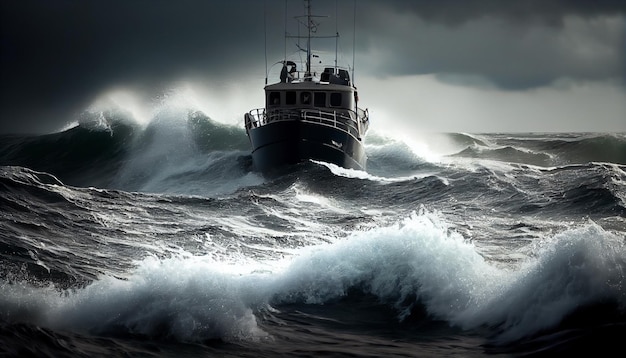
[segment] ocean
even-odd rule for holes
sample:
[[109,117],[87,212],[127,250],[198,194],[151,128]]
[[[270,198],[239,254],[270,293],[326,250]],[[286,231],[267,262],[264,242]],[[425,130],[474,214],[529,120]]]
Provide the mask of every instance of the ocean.
[[600,356],[620,356],[626,331],[626,133],[437,133],[410,140],[390,137],[372,131],[366,136],[367,172],[311,161],[267,178],[253,170],[244,126],[215,122],[201,112],[170,109],[158,113],[146,124],[137,123],[128,112],[85,113],[79,123],[48,135],[1,135],[0,145],[0,356],[70,357],[481,357],[560,356],[587,352]]

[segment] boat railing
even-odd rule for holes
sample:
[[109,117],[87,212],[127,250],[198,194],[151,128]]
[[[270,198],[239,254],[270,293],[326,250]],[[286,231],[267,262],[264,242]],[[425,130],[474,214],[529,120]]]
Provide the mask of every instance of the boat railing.
[[301,112],[301,117],[303,121],[318,123],[337,128],[354,136],[355,137],[360,139],[360,134],[357,120],[353,112],[324,111],[317,109],[303,109]]
[[338,111],[334,110],[312,109],[288,109],[280,108],[267,111],[263,108],[258,108],[250,111],[245,117],[245,125],[247,130],[265,125],[277,121],[294,121],[298,120],[307,122],[318,123],[336,128],[348,133],[361,140],[361,133],[365,132],[369,123],[369,115],[367,110],[358,109],[358,113],[350,110]]

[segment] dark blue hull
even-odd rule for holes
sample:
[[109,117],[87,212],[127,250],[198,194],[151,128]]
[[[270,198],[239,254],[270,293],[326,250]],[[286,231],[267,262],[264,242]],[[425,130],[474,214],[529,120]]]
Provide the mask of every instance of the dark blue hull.
[[295,120],[288,121],[276,121],[259,127],[251,128],[248,133],[252,146],[252,158],[255,169],[262,172],[267,172],[305,161],[314,160],[335,164],[341,167],[360,170],[366,170],[366,155],[362,141],[347,132],[334,127],[321,124]]

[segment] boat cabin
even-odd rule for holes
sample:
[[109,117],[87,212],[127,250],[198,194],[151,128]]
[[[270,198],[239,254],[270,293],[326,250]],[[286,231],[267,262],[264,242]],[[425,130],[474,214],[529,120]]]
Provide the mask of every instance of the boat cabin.
[[313,82],[301,82],[299,83],[281,83],[270,85],[265,88],[266,96],[266,109],[270,110],[279,108],[284,109],[325,108],[333,110],[350,110],[354,111],[356,107],[355,94],[353,87]]
[[349,74],[347,70],[340,68],[329,67],[325,68],[318,78],[315,73],[305,73],[303,78],[300,78],[300,72],[295,71],[295,64],[290,61],[286,61],[283,70],[290,66],[292,70],[288,72],[290,76],[286,81],[282,73],[280,82],[265,87],[266,99],[266,110],[279,109],[303,109],[310,108],[315,109],[348,110],[355,111],[357,103],[356,92],[351,83]]

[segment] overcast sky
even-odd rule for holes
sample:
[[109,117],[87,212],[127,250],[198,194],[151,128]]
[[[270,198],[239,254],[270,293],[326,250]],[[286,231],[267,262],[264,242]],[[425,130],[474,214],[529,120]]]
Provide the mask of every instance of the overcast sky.
[[[342,57],[351,66],[354,43],[355,79],[362,105],[370,110],[373,128],[418,131],[461,132],[504,132],[581,131],[626,132],[626,2],[619,0],[526,0],[516,1],[482,0],[393,1],[357,0],[355,25],[353,0],[314,0],[313,12],[329,15],[318,31],[339,32]],[[139,102],[143,108],[174,89],[213,118],[224,123],[241,124],[243,113],[254,107],[262,107],[265,70],[265,31],[267,35],[267,57],[270,65],[284,56],[284,19],[301,13],[302,1],[242,0],[223,1],[195,0],[84,0],[7,0],[0,3],[1,53],[0,132],[50,132],[61,128],[95,103],[107,98]]]

